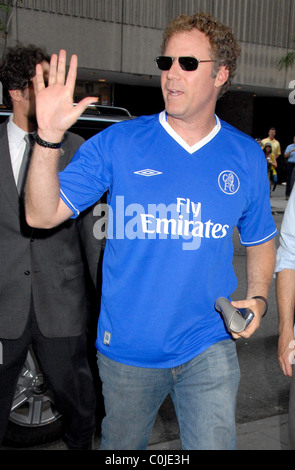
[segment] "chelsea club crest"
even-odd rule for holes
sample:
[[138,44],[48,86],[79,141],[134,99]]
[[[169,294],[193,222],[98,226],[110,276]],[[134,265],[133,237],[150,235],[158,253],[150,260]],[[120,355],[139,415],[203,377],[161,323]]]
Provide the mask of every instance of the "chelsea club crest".
[[238,177],[233,171],[227,170],[221,173],[218,178],[218,183],[220,188],[225,194],[229,195],[233,195],[237,193],[240,187],[240,181]]

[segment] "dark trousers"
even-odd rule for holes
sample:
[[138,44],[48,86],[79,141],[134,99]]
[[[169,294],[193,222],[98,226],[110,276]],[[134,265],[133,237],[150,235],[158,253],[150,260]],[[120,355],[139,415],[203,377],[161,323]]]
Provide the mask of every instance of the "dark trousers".
[[87,359],[87,347],[86,334],[77,337],[55,338],[46,338],[40,333],[33,310],[31,312],[27,326],[21,338],[14,340],[1,339],[3,357],[0,366],[0,445],[3,440],[6,430],[18,378],[24,364],[30,345],[32,346],[47,383],[54,394],[55,404],[57,408],[62,415],[64,427],[64,440],[70,448],[83,448],[91,441],[95,427],[95,395],[92,376]]

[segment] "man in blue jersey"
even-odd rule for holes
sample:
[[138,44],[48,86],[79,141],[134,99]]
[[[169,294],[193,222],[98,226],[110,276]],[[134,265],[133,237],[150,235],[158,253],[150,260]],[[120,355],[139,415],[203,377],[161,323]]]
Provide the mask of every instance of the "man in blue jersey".
[[[183,449],[234,449],[236,440],[235,425],[235,407],[240,374],[233,337],[250,337],[259,326],[266,309],[267,297],[275,262],[274,238],[277,231],[270,210],[269,191],[264,154],[255,141],[221,120],[214,114],[216,102],[231,83],[240,51],[230,29],[206,14],[196,14],[191,17],[181,16],[174,20],[165,31],[162,52],[155,62],[162,71],[161,81],[166,110],[157,115],[142,117],[112,126],[88,141],[78,152],[74,163],[57,176],[58,146],[66,129],[93,99],[87,98],[76,107],[71,104],[76,75],[77,57],[72,56],[69,72],[65,83],[65,50],[52,57],[48,89],[37,68],[39,88],[37,97],[39,136],[31,164],[27,190],[27,221],[34,226],[51,227],[70,217],[75,217],[107,191],[110,218],[104,259],[102,297],[97,335],[98,363],[103,385],[106,415],[102,425],[101,449],[146,449],[158,410],[168,393],[174,402]],[[232,234],[237,225],[242,243],[246,248],[248,288],[245,300],[234,302],[235,307],[251,307],[256,317],[246,330],[239,335],[230,333],[213,305],[220,295],[229,298],[238,286],[232,264],[233,251]]]

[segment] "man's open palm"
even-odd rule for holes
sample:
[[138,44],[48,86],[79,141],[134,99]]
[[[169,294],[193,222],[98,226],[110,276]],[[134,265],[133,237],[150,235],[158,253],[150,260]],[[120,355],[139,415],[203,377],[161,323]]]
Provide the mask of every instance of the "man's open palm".
[[44,78],[42,68],[39,63],[36,67],[36,111],[38,126],[42,138],[51,142],[59,142],[62,138],[66,130],[72,126],[87,107],[92,103],[96,102],[98,98],[92,97],[88,97],[84,99],[78,104],[74,106],[73,101],[74,92],[77,74],[77,68],[78,60],[76,54],[71,57],[69,70],[66,78],[66,50],[61,50],[58,57],[56,53],[52,55],[50,63],[48,87],[45,86]]

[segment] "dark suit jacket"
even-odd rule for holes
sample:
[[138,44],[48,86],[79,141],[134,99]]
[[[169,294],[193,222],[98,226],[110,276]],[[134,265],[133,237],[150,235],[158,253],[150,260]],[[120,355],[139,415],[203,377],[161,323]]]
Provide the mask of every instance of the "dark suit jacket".
[[[15,339],[21,337],[28,320],[32,298],[40,331],[47,337],[55,337],[76,336],[85,331],[88,309],[84,247],[91,264],[92,277],[94,278],[102,251],[101,241],[96,240],[93,235],[94,220],[91,209],[77,219],[71,219],[56,228],[47,230],[33,229],[26,224],[23,204],[18,195],[12,169],[9,152],[6,122],[0,126],[0,269],[0,338]],[[67,133],[62,146],[62,155],[60,159],[60,169],[64,168],[69,162],[84,139],[74,134]]]

